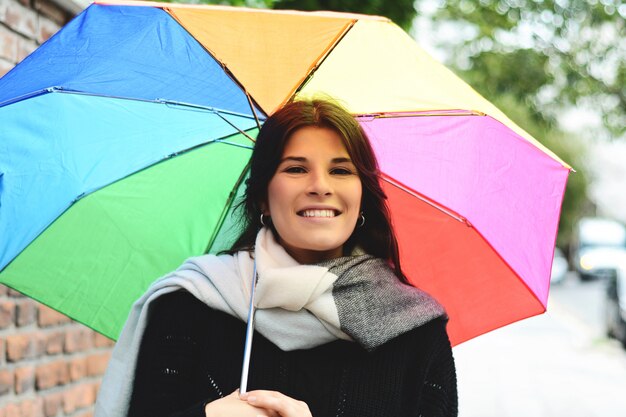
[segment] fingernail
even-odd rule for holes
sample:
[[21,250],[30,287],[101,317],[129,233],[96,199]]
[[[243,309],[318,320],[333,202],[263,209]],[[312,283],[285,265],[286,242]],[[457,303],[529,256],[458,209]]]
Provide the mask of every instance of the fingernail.
[[247,401],[252,403],[255,402],[256,402],[257,398],[255,396],[251,396],[247,398]]

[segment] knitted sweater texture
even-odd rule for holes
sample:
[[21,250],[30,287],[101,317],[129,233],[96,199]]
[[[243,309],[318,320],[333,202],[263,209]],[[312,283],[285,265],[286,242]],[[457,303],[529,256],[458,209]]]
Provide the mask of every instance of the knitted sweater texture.
[[[456,374],[450,345],[445,328],[446,318],[438,318],[396,337],[369,352],[355,342],[337,340],[311,349],[283,351],[260,334],[255,333],[248,386],[250,390],[259,389],[275,390],[307,403],[314,417],[420,417],[457,416]],[[129,413],[130,417],[203,417],[205,404],[229,394],[238,388],[245,335],[245,323],[227,314],[212,309],[185,291],[177,291],[157,299],[150,309],[148,323],[140,347]]]

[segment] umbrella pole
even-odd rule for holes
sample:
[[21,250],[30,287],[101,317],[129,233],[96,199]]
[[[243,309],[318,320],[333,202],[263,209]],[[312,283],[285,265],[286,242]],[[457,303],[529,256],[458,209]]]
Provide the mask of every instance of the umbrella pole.
[[255,312],[254,301],[254,297],[257,278],[256,265],[256,258],[254,262],[252,282],[251,288],[249,308],[246,331],[246,335],[242,371],[240,385],[240,394],[247,393],[247,386],[251,351],[254,327],[253,323]]

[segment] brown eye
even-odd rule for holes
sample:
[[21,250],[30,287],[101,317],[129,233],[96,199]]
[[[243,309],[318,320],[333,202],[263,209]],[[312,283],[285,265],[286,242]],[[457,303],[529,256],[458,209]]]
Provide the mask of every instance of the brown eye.
[[305,173],[306,171],[303,167],[299,166],[292,166],[285,168],[283,172],[290,173]]
[[331,174],[338,175],[350,175],[354,173],[350,170],[346,168],[340,167],[336,167],[338,168],[333,168],[330,172]]

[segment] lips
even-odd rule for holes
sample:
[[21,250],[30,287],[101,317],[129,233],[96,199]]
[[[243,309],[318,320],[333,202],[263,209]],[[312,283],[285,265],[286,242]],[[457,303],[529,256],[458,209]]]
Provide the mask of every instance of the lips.
[[332,209],[305,209],[297,213],[298,215],[304,217],[327,218],[331,218],[341,214],[338,210]]

